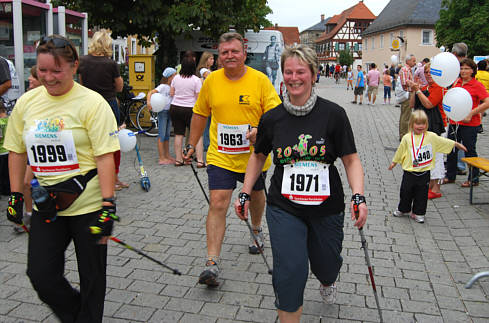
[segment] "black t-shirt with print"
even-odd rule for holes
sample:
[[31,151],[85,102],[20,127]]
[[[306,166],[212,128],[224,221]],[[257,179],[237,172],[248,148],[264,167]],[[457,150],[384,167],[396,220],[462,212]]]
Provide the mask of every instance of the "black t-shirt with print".
[[[292,115],[286,111],[282,104],[264,114],[259,123],[257,139],[255,146],[255,152],[267,155],[273,151],[273,160],[275,168],[272,178],[267,202],[277,206],[292,214],[299,216],[323,216],[337,214],[344,211],[345,207],[343,190],[340,176],[334,164],[336,159],[356,152],[353,133],[347,115],[343,108],[332,102],[318,97],[315,105],[308,115],[299,117]],[[281,193],[284,165],[293,163],[298,160],[315,161],[330,165],[329,169],[330,197],[319,205],[314,206],[297,204],[284,197]]]

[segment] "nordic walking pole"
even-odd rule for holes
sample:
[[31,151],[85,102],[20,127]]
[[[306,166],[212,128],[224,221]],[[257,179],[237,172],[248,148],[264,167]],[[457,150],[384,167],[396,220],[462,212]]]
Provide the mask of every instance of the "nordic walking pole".
[[[364,249],[365,257],[372,286],[377,307],[379,315],[380,321],[382,323],[383,319],[378,296],[374,279],[373,272],[368,252],[367,242],[364,234],[363,227],[358,228],[360,234],[362,247],[360,248]],[[359,205],[361,202],[357,193],[353,199],[353,207],[356,219],[358,219],[359,213]]]
[[208,204],[210,204],[209,198],[208,197],[200,180],[198,176],[198,174],[193,165],[193,163],[190,164],[192,170],[199,185],[204,195],[206,200],[207,200]]
[[173,271],[173,274],[178,275],[182,275],[181,272],[176,269],[174,269],[165,264],[158,260],[133,247],[115,237],[111,236],[109,238],[113,241],[123,246],[128,249],[133,251],[142,256],[145,257],[170,270]]
[[[273,271],[269,265],[267,261],[262,248],[259,243],[257,238],[247,218],[246,220],[244,220],[257,247],[266,265],[268,270],[268,274],[272,275]],[[246,199],[241,197],[241,194],[245,194],[246,193],[241,193],[239,199],[241,207],[241,214],[244,215],[244,207],[246,200]]]

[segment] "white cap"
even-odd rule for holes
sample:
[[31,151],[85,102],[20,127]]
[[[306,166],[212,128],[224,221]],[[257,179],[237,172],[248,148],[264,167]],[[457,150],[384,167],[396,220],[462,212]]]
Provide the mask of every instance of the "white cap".
[[202,78],[203,76],[204,78],[204,74],[207,72],[211,73],[210,72],[210,70],[206,68],[201,68],[199,72]]

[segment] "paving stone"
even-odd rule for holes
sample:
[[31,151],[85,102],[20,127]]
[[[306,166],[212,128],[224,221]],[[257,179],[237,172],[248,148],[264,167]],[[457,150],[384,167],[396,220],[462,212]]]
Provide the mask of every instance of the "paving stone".
[[182,317],[184,313],[183,312],[166,310],[161,309],[159,310],[158,310],[154,313],[149,321],[149,322],[154,323],[170,323],[179,322],[180,318]]
[[415,313],[430,314],[435,315],[439,314],[439,310],[436,304],[437,303],[433,303],[421,301],[412,301],[404,299],[401,299],[401,304],[403,308],[404,311],[409,312]]
[[378,309],[373,309],[351,306],[341,306],[339,313],[339,318],[351,320],[361,320],[365,322],[378,322],[379,320]]
[[212,303],[209,303],[205,304],[200,313],[202,314],[210,317],[225,318],[231,319],[235,317],[237,312],[239,308],[239,306],[235,306],[223,304]]
[[444,323],[442,318],[437,316],[422,314],[420,314],[416,313],[415,316],[416,321],[419,323]]
[[155,309],[148,307],[129,305],[122,305],[116,312],[113,317],[129,320],[147,322],[152,315],[154,313]]
[[204,304],[205,303],[201,301],[179,298],[171,298],[167,304],[166,303],[165,309],[176,311],[181,311],[189,313],[197,313],[200,311]]
[[277,312],[274,310],[262,309],[246,307],[240,307],[236,316],[236,319],[249,322],[274,322],[277,316]]
[[20,319],[24,319],[36,321],[41,321],[45,318],[51,314],[51,310],[43,305],[30,304],[26,303],[21,303],[20,305],[15,307],[10,313],[9,311],[9,316],[16,317]]
[[485,318],[489,317],[489,308],[487,304],[487,299],[485,302],[481,302],[465,301],[464,303],[467,308],[469,315],[477,317]]

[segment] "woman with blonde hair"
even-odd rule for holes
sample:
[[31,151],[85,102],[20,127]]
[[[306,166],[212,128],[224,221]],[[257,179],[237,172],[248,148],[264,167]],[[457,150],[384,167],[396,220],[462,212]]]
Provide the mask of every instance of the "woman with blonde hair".
[[204,81],[208,74],[210,74],[212,66],[214,65],[214,56],[211,52],[205,51],[204,51],[200,59],[195,74]]
[[[111,107],[117,122],[120,127],[120,113],[116,97],[116,93],[122,91],[123,85],[123,80],[120,75],[119,68],[116,62],[111,59],[112,55],[112,38],[107,30],[103,29],[99,31],[95,32],[89,45],[88,55],[80,57],[80,65],[78,70],[79,76],[79,82],[84,86],[101,94]],[[115,189],[118,190],[129,187],[130,185],[119,180],[118,176],[121,156],[119,151],[114,153],[116,169],[116,176]]]

